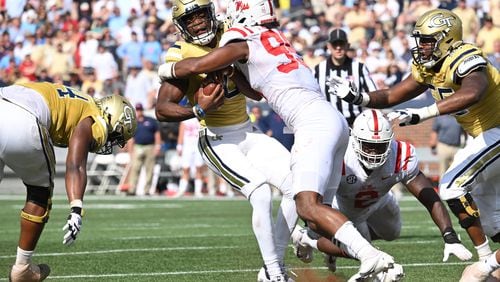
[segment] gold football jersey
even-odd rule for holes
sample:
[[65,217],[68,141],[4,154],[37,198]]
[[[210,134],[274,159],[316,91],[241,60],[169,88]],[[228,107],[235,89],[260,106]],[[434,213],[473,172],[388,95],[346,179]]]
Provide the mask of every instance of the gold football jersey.
[[[204,125],[214,127],[227,126],[241,123],[247,120],[248,116],[246,110],[246,99],[244,95],[240,93],[233,82],[228,79],[228,83],[224,87],[225,95],[226,97],[223,105],[217,110],[206,113],[205,119],[200,121],[201,125]],[[173,46],[168,49],[166,56],[166,62],[176,62],[185,58],[202,56],[210,52],[212,48],[205,46],[201,46],[181,41],[177,41]],[[200,87],[203,80],[207,75],[204,74],[197,75],[191,75],[188,79],[188,87],[186,95],[191,105],[194,105],[194,95]],[[218,30],[217,37],[219,40],[222,33],[222,29]]]
[[452,52],[448,57],[444,59],[442,66],[438,72],[412,64],[412,74],[416,81],[420,83],[425,84],[431,89],[432,95],[436,101],[441,100],[452,95],[461,87],[460,82],[462,78],[479,68],[485,68],[488,80],[488,87],[485,95],[480,101],[468,108],[454,114],[455,117],[467,133],[474,137],[487,130],[496,127],[500,125],[500,85],[500,75],[497,69],[489,63],[479,48],[471,44],[463,44]]
[[43,97],[47,104],[50,111],[51,122],[50,124],[49,133],[54,146],[67,147],[73,131],[80,121],[85,118],[90,117],[95,121],[92,127],[92,134],[94,139],[97,143],[95,150],[97,150],[105,144],[107,137],[107,127],[105,122],[101,115],[99,110],[91,96],[81,93],[77,90],[63,85],[44,82],[39,83],[34,82],[20,83],[19,85],[32,89],[39,93]]

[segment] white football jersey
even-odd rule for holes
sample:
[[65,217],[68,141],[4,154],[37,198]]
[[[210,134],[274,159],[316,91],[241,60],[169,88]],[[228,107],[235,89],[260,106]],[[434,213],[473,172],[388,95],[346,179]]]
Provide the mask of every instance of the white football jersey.
[[248,61],[243,63],[239,62],[235,63],[236,67],[245,75],[252,88],[262,93],[270,105],[283,119],[287,125],[290,125],[297,112],[306,105],[317,99],[325,99],[321,93],[318,84],[314,78],[312,72],[305,64],[302,59],[293,48],[282,32],[276,29],[270,29],[260,26],[247,27],[239,26],[231,28],[224,33],[219,44],[221,47],[234,40],[240,41],[245,39],[249,48],[249,56]]
[[411,144],[402,141],[392,140],[388,158],[382,166],[374,170],[368,175],[357,158],[352,145],[352,136],[345,155],[342,170],[342,176],[340,184],[335,197],[338,204],[342,211],[353,215],[360,214],[366,209],[377,202],[385,196],[396,183],[401,182],[405,185],[414,178],[419,172],[418,161],[414,148]]

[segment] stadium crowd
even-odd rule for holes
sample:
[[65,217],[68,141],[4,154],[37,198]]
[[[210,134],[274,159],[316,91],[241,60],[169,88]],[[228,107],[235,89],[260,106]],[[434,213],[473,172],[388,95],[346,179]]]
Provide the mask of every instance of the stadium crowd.
[[[95,97],[111,95],[122,95],[129,99],[132,105],[143,104],[146,113],[154,117],[155,101],[159,86],[156,68],[164,61],[166,50],[178,40],[182,40],[172,20],[172,2],[168,0],[76,0],[28,0],[10,1],[0,1],[0,86],[29,81],[59,82]],[[350,45],[348,55],[362,62],[367,66],[373,80],[378,88],[385,88],[399,82],[409,72],[412,58],[410,48],[416,44],[409,36],[416,19],[427,10],[438,7],[452,10],[462,18],[465,41],[477,43],[496,67],[500,68],[500,5],[499,1],[461,0],[437,1],[431,0],[275,0],[281,29],[311,69],[329,56],[326,44],[329,34],[333,29],[340,28],[347,32]],[[163,150],[176,150],[175,137],[167,137],[177,125],[160,126],[169,131],[163,133]],[[216,13],[223,20],[227,1],[215,0]]]

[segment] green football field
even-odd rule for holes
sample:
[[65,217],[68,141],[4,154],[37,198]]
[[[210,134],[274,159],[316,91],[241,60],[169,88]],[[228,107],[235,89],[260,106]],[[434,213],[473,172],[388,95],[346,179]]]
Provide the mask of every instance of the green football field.
[[[241,197],[230,200],[173,200],[162,197],[152,198],[136,198],[113,196],[87,196],[85,200],[86,213],[81,233],[74,245],[67,247],[62,244],[63,233],[61,229],[65,222],[68,210],[67,201],[61,196],[56,196],[50,219],[38,245],[34,261],[50,265],[53,271],[47,280],[70,281],[256,281],[257,273],[262,264],[256,242],[251,230],[250,221],[251,212],[249,203]],[[441,262],[444,243],[426,211],[415,199],[405,196],[401,203],[403,226],[401,237],[393,242],[374,241],[376,246],[394,256],[397,262],[403,265],[406,273],[405,281],[457,281],[466,264],[453,257],[446,263]],[[0,281],[7,281],[9,267],[14,262],[19,230],[19,213],[24,201],[24,196],[0,196]],[[314,261],[306,265],[293,256],[291,245],[287,254],[287,265],[297,276],[295,281],[345,281],[356,272],[359,263],[353,260],[339,259],[336,277],[324,267],[322,255],[316,251]],[[469,251],[474,249],[463,231],[456,227]],[[454,217],[453,224],[458,226]],[[279,203],[275,200],[275,209]]]

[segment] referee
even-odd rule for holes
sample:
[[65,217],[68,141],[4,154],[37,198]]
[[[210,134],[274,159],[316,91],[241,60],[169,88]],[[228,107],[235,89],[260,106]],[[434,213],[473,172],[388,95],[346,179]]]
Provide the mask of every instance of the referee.
[[349,45],[346,32],[341,29],[334,29],[330,34],[327,43],[327,47],[331,56],[314,67],[314,75],[320,86],[322,93],[326,95],[326,99],[342,113],[351,128],[354,120],[363,110],[361,106],[350,104],[335,96],[329,94],[326,82],[330,75],[336,75],[353,82],[356,87],[364,92],[368,92],[376,90],[375,84],[370,77],[370,74],[366,66],[362,63],[352,59],[346,55]]

